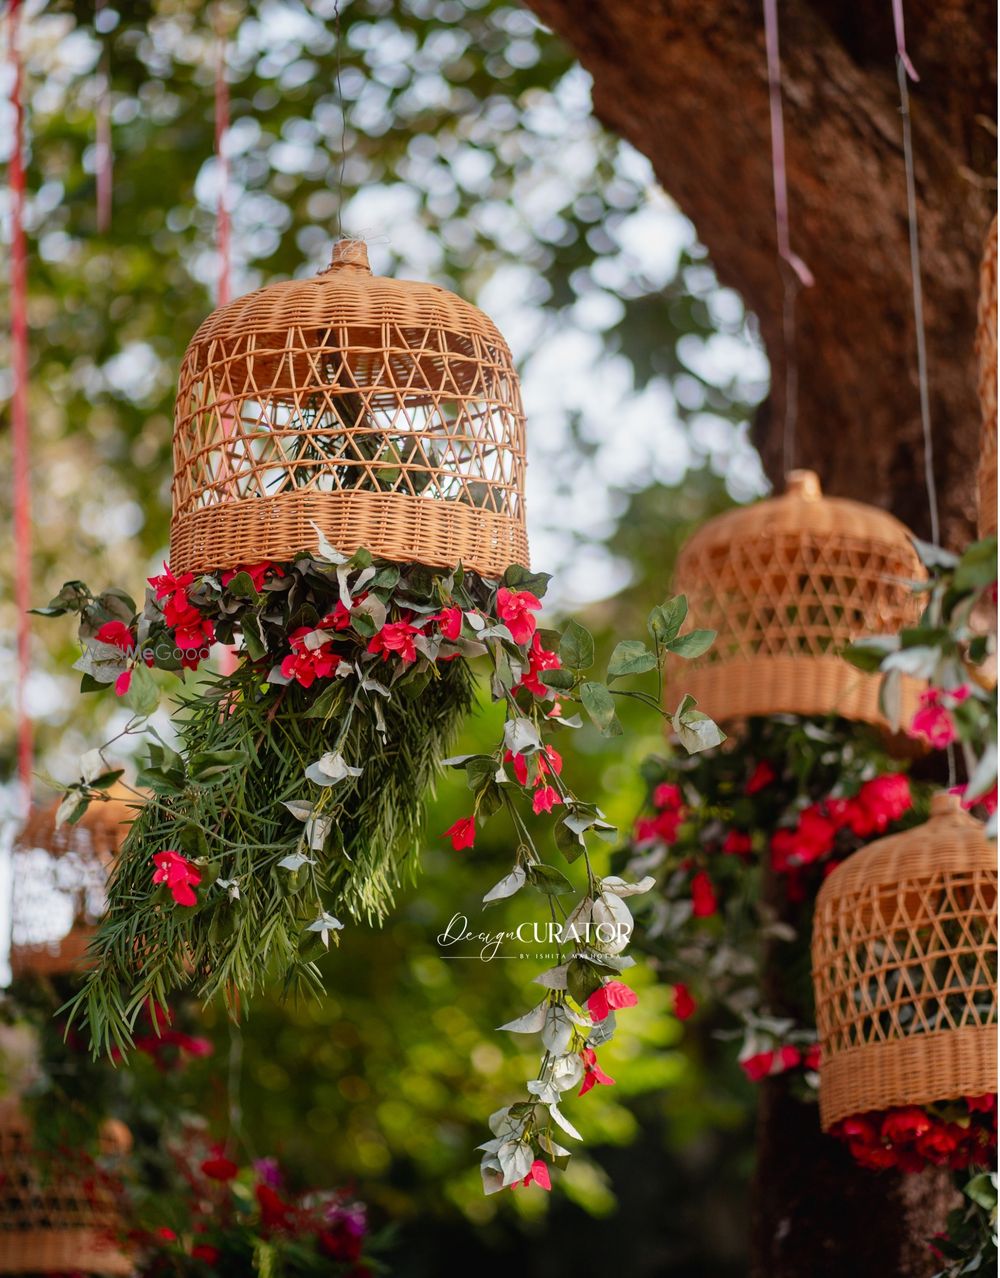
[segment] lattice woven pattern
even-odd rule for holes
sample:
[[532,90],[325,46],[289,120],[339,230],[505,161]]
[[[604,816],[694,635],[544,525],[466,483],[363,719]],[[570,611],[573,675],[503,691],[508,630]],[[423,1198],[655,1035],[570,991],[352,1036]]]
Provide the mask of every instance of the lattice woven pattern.
[[[113,1175],[71,1153],[61,1160],[47,1154],[44,1172],[32,1149],[30,1124],[14,1102],[0,1102],[0,1273],[33,1274],[49,1273],[129,1275],[133,1264],[114,1241],[119,1225],[117,1198],[120,1191]],[[106,1159],[127,1152],[132,1140],[125,1125],[111,1120],[102,1129],[102,1154]]]
[[995,846],[985,838],[982,826],[962,811],[953,795],[936,795],[930,821],[915,829],[876,841],[847,860],[826,880],[819,894],[814,919],[812,958],[818,1034],[821,1046],[820,1110],[823,1129],[850,1115],[897,1106],[926,1104],[997,1091],[997,871]]
[[998,220],[994,217],[985,244],[980,273],[980,288],[976,340],[979,374],[978,386],[982,418],[980,460],[978,472],[978,529],[980,538],[997,532],[997,309],[998,301],[997,284]]
[[104,802],[94,801],[78,824],[56,826],[57,802],[47,807],[33,809],[14,843],[13,856],[11,967],[15,976],[29,972],[53,973],[70,971],[80,965],[96,924],[105,909],[105,883],[110,863],[124,838],[136,810],[127,791],[115,789]]
[[390,560],[450,567],[459,561],[485,575],[498,576],[511,562],[528,563],[524,518],[524,423],[518,381],[506,342],[486,315],[441,287],[372,276],[363,244],[344,240],[335,246],[331,267],[312,279],[281,282],[238,299],[210,314],[190,343],[181,367],[175,417],[171,561],[175,572],[229,567],[265,559],[285,561],[316,544],[315,522],[340,551],[351,553],[361,545]]
[[[878,706],[878,678],[855,670],[837,654],[846,644],[863,636],[892,633],[914,623],[920,610],[907,584],[925,574],[901,524],[886,512],[851,501],[824,497],[814,473],[798,470],[790,475],[785,495],[724,514],[710,521],[689,540],[678,560],[673,589],[687,596],[692,624],[718,631],[716,642],[707,653],[692,662],[671,662],[672,684],[693,694],[702,710],[722,722],[769,714],[836,715],[872,723],[884,722]],[[918,686],[909,679],[904,684],[901,713],[905,724],[915,711]]]

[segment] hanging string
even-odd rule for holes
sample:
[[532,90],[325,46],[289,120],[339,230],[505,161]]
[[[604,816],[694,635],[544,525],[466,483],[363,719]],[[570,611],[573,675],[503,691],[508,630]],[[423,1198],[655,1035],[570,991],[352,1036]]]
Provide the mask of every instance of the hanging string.
[[799,288],[813,286],[814,277],[803,259],[792,250],[790,240],[784,124],[783,113],[777,0],[763,0],[769,100],[776,238],[781,267],[783,294],[782,318],[785,377],[784,425],[783,434],[783,466],[786,476],[793,467],[798,405],[798,375],[796,325],[796,301]]
[[110,229],[112,216],[113,156],[111,133],[111,84],[109,43],[102,28],[101,15],[105,8],[106,0],[95,0],[95,29],[104,37],[96,86],[95,129],[96,223],[98,232],[104,234]]
[[21,0],[10,0],[8,11],[8,46],[12,77],[11,101],[14,115],[14,134],[9,166],[9,182],[11,194],[10,325],[13,384],[11,406],[14,565],[18,675],[16,691],[17,755],[22,804],[26,811],[30,798],[33,761],[33,730],[27,707],[27,686],[30,670],[30,627],[32,530],[31,526],[30,451],[28,401],[27,248],[25,230],[26,177],[24,159],[23,67],[19,43]]
[[217,294],[216,302],[218,306],[226,305],[231,299],[231,224],[229,208],[229,169],[226,145],[230,123],[230,102],[226,71],[228,39],[222,20],[222,5],[216,7],[216,56],[214,133],[216,169],[218,186],[216,213],[216,248],[218,261]]
[[923,443],[925,483],[930,517],[931,539],[936,546],[940,543],[940,522],[934,463],[925,326],[920,263],[919,232],[911,122],[907,79],[920,80],[906,52],[902,0],[893,0],[892,4],[897,52],[896,65],[900,100],[906,185],[913,309],[916,338],[918,382]]
[[343,238],[343,212],[346,157],[346,118],[347,112],[342,89],[342,31],[340,7],[340,0],[334,1],[335,51],[335,81],[337,102],[340,113],[340,148],[337,184],[337,229],[338,239]]

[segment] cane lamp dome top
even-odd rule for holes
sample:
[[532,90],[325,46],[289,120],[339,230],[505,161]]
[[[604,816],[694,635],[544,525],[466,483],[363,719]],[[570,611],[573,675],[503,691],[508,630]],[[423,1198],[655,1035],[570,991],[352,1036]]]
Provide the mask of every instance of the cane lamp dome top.
[[[679,555],[674,580],[675,593],[687,595],[692,624],[717,631],[716,641],[704,655],[677,668],[676,675],[708,715],[723,722],[768,714],[836,715],[872,723],[884,722],[878,703],[878,678],[853,669],[839,654],[847,644],[862,637],[894,633],[915,622],[920,610],[909,587],[925,575],[904,525],[886,511],[851,500],[825,496],[814,471],[791,471],[784,494],[721,514],[704,525],[690,538]],[[917,684],[905,679],[901,709],[905,721],[916,708]]]
[[995,844],[986,838],[982,825],[962,810],[955,795],[941,794],[934,797],[930,819],[916,828],[875,841],[846,860],[825,881],[817,897],[812,944],[813,977],[821,1055],[820,1110],[824,1130],[846,1116],[898,1106],[930,1104],[997,1090],[997,868]]
[[204,321],[189,345],[181,366],[175,417],[171,560],[175,571],[194,571],[291,558],[317,544],[316,524],[338,549],[348,554],[362,545],[388,559],[439,566],[465,565],[486,575],[498,575],[512,562],[528,562],[524,515],[524,423],[519,384],[507,343],[491,320],[474,306],[436,285],[373,276],[364,244],[346,239],[335,245],[331,265],[314,277],[271,284],[217,309]]
[[135,796],[123,786],[115,786],[103,800],[94,800],[78,823],[58,822],[59,801],[32,809],[14,841],[11,913],[11,967],[15,977],[30,972],[54,974],[74,970],[81,964],[94,929],[106,906],[105,886],[112,860],[120,847],[138,808]]

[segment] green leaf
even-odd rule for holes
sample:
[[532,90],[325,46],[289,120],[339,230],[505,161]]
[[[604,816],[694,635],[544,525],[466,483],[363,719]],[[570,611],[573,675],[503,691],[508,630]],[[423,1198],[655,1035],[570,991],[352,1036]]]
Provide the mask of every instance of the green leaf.
[[529,883],[542,893],[549,895],[560,895],[572,892],[576,889],[569,879],[557,868],[545,863],[537,862],[527,866],[527,875]]
[[567,862],[572,863],[581,856],[584,849],[584,842],[581,836],[566,825],[565,821],[559,821],[554,828],[554,839],[556,846]]
[[856,641],[841,650],[841,656],[854,667],[867,673],[874,673],[880,670],[883,661],[888,654],[899,649],[899,640],[895,637],[874,637]]
[[305,718],[329,718],[340,706],[343,690],[343,685],[339,680],[327,686],[305,712]]
[[266,654],[267,649],[260,618],[251,614],[244,617],[242,625],[244,642],[249,658],[253,661],[261,660]]
[[997,1206],[998,1192],[991,1175],[984,1173],[972,1177],[964,1188],[965,1195],[978,1205],[991,1212]]
[[607,676],[609,683],[615,679],[645,672],[654,669],[657,663],[656,657],[641,640],[628,640],[617,643],[608,665]]
[[520,565],[510,565],[504,573],[503,582],[508,588],[518,590],[526,590],[540,598],[544,597],[552,574],[534,572]]
[[136,785],[141,788],[149,790],[156,794],[175,795],[182,793],[185,787],[185,781],[183,773],[179,774],[171,770],[156,768],[140,768],[137,773],[136,780]]
[[585,1007],[587,1000],[603,983],[603,977],[597,968],[586,960],[579,958],[575,958],[570,961],[567,971],[567,990],[570,995],[579,1006]]
[[593,664],[595,651],[593,638],[588,630],[577,622],[571,619],[562,633],[559,649],[559,655],[562,665],[571,670],[586,670]]
[[249,757],[245,751],[237,749],[195,753],[190,759],[189,770],[192,780],[201,784],[220,781],[232,768],[249,763]]
[[956,567],[954,577],[955,587],[960,590],[969,590],[980,589],[997,580],[997,540],[995,536],[974,543],[966,549]]
[[676,638],[687,615],[688,608],[686,596],[677,596],[654,608],[648,617],[647,626],[649,632],[659,646],[665,646]]
[[670,652],[677,656],[687,659],[692,659],[701,655],[711,647],[716,637],[716,631],[709,629],[695,629],[670,641],[665,645]]
[[239,572],[230,582],[226,588],[227,592],[235,598],[248,599],[255,603],[259,602],[261,597],[254,584],[253,579],[248,572]]
[[721,744],[726,738],[725,734],[708,716],[697,710],[695,699],[686,693],[672,718],[672,727],[679,740],[689,754],[697,753]]
[[580,690],[580,699],[592,720],[606,738],[623,735],[623,729],[616,713],[614,700],[607,687],[603,684],[591,681],[583,684]]
[[79,611],[91,598],[90,592],[85,583],[78,581],[71,581],[64,584],[57,595],[52,599],[46,607],[28,610],[31,614],[49,617],[61,616],[70,611]]
[[141,662],[132,668],[129,688],[123,699],[125,703],[137,715],[144,718],[154,713],[159,703],[159,692],[155,681],[148,668]]
[[89,782],[90,788],[101,790],[110,789],[124,774],[124,770],[119,769],[105,773]]
[[576,682],[574,675],[569,670],[555,669],[542,671],[540,675],[541,682],[547,687],[565,691],[571,690]]

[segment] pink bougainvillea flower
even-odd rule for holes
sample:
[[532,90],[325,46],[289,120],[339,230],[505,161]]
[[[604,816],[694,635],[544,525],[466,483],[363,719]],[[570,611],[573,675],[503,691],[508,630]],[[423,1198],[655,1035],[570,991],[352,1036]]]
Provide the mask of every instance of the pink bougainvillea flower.
[[[177,577],[173,574],[168,564],[164,561],[163,568],[163,574],[148,579],[148,583],[153,589],[159,600],[178,591],[183,592],[194,582],[194,574],[189,572]],[[186,603],[186,593],[184,597]]]
[[191,1254],[192,1258],[198,1259],[210,1264],[216,1264],[221,1256],[220,1250],[213,1245],[205,1243],[197,1243],[192,1248]]
[[[344,605],[343,601],[338,599],[332,612],[320,619],[318,629],[342,631],[350,628],[352,621],[351,610]],[[368,597],[365,593],[352,600],[354,607],[363,602]]]
[[132,673],[131,669],[121,672],[115,681],[114,688],[116,695],[120,697],[127,694],[131,685]]
[[590,995],[587,1001],[587,1007],[594,1021],[599,1022],[605,1020],[611,1011],[637,1005],[638,997],[632,989],[622,982],[615,980],[610,980],[602,985]]
[[561,668],[561,663],[557,652],[545,649],[542,645],[539,635],[536,631],[531,637],[531,645],[528,652],[529,668],[515,687],[525,688],[535,696],[541,698],[550,695],[551,691],[541,680],[540,676],[543,671]]
[[201,875],[194,865],[175,850],[168,849],[154,855],[152,859],[156,868],[152,880],[154,884],[165,883],[176,904],[190,907],[196,905],[197,899],[193,889],[201,880]]
[[221,584],[226,588],[239,574],[244,573],[251,577],[255,590],[260,593],[269,574],[279,577],[284,577],[284,570],[279,566],[268,561],[263,561],[257,564],[245,565],[225,571],[221,577]]
[[702,870],[697,872],[692,880],[691,887],[692,910],[695,917],[708,917],[716,913],[718,906],[718,902],[714,886],[707,872]]
[[968,1096],[964,1097],[965,1102],[967,1107],[971,1113],[979,1112],[990,1113],[995,1111],[997,1107],[997,1094],[989,1093],[977,1096]]
[[469,816],[458,819],[442,836],[451,839],[453,850],[457,851],[474,846],[475,838],[475,816]]
[[380,653],[384,661],[388,660],[391,654],[396,654],[404,664],[410,664],[416,661],[418,655],[414,640],[421,632],[407,620],[385,624],[370,641],[366,650],[370,653]]
[[231,1181],[238,1175],[239,1169],[237,1164],[223,1155],[220,1150],[216,1150],[211,1157],[202,1162],[200,1168],[203,1174],[210,1179],[225,1182]]
[[752,795],[767,787],[776,779],[777,774],[772,764],[767,759],[758,762],[746,784],[744,792],[748,795]]
[[317,678],[328,678],[334,675],[342,659],[334,650],[332,642],[327,641],[314,649],[307,645],[307,637],[316,632],[309,625],[295,628],[288,637],[292,652],[283,658],[281,664],[282,675],[288,680],[297,682],[304,687],[309,688]]
[[957,738],[957,732],[945,701],[946,695],[940,689],[930,688],[920,694],[919,708],[912,721],[908,731],[910,736],[924,740],[935,749],[944,749]]
[[440,632],[445,639],[453,642],[459,639],[463,625],[463,613],[461,608],[454,606],[443,609],[437,618]]
[[771,1049],[760,1052],[743,1059],[739,1063],[742,1070],[750,1081],[757,1082],[770,1075],[783,1073],[802,1064],[802,1054],[798,1048],[793,1045],[786,1045],[775,1049]]
[[545,1162],[540,1159],[535,1159],[521,1184],[526,1187],[533,1183],[538,1185],[546,1191],[551,1191],[551,1183],[548,1168]]
[[543,812],[550,813],[553,807],[561,804],[562,800],[554,787],[547,785],[541,785],[534,792],[532,803],[533,812],[537,815]]
[[730,830],[727,834],[722,844],[722,852],[729,855],[746,856],[752,852],[752,841],[750,835],[742,831]]
[[667,810],[673,812],[679,811],[683,806],[683,796],[680,787],[675,784],[667,783],[660,783],[653,791],[652,800],[653,806],[660,811]]
[[913,1141],[930,1130],[933,1124],[931,1119],[924,1110],[916,1106],[894,1108],[886,1113],[881,1125],[881,1136],[883,1140],[896,1144]]
[[[862,785],[853,805],[849,805],[851,810],[848,822],[859,837],[866,837],[869,832],[884,832],[891,823],[901,818],[912,806],[912,797],[908,779],[900,773],[888,773],[873,778]],[[874,830],[863,832],[855,826],[859,806],[870,818]]]
[[497,614],[510,631],[515,643],[522,645],[528,643],[536,629],[536,619],[530,614],[542,608],[541,601],[529,591],[513,591],[501,586],[497,593]]
[[290,1229],[294,1221],[294,1208],[267,1184],[259,1183],[255,1188],[255,1194],[260,1211],[261,1223],[265,1231]]
[[690,1018],[697,1009],[697,1004],[685,983],[678,983],[673,986],[672,995],[672,1008],[674,1016],[679,1020],[684,1021]]
[[134,646],[134,640],[129,627],[119,620],[114,620],[103,624],[96,632],[95,639],[101,642],[115,646],[125,652],[130,652]]
[[821,1061],[821,1049],[819,1044],[812,1044],[805,1052],[802,1059],[802,1065],[806,1070],[815,1072],[819,1070]]
[[581,1051],[580,1056],[584,1066],[584,1078],[578,1095],[583,1096],[596,1085],[615,1085],[615,1080],[606,1074],[599,1066],[596,1053],[591,1047],[586,1047]]
[[958,796],[962,807],[967,810],[978,807],[982,807],[986,814],[991,816],[996,812],[998,803],[998,791],[996,785],[989,791],[972,799],[966,799],[965,795],[967,787],[963,785],[950,788],[949,793]]

